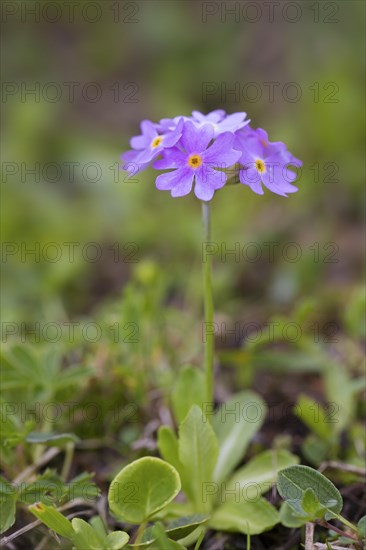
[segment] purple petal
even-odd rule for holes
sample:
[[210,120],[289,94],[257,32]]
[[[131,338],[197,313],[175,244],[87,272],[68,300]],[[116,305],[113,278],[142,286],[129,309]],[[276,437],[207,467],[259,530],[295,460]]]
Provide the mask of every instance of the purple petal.
[[232,149],[232,145],[234,140],[234,135],[230,133],[226,133],[220,135],[210,147],[201,155],[205,162],[207,162],[212,165],[220,166],[220,168],[227,168],[231,166],[237,162],[241,156],[241,152],[236,150]]
[[287,193],[291,193],[296,192],[298,188],[290,184],[284,177],[282,173],[282,167],[278,166],[273,167],[271,166],[266,172],[262,174],[262,180],[264,185],[271,191],[279,195],[287,196]]
[[161,119],[159,123],[157,124],[156,125],[156,129],[163,134],[174,131],[180,121],[181,120],[185,121],[186,120],[190,120],[189,117],[183,116],[177,116],[173,118],[167,118]]
[[166,134],[165,135],[162,142],[162,147],[171,147],[175,145],[181,137],[182,135],[184,123],[184,119],[182,117],[177,124],[176,128],[173,131]]
[[216,124],[217,123],[224,119],[224,118],[226,114],[224,110],[215,110],[206,115],[198,111],[193,111],[192,114],[193,119],[199,123],[202,124],[209,122]]
[[171,169],[178,168],[181,166],[185,166],[187,158],[187,153],[181,152],[178,148],[174,147],[173,148],[164,150],[162,153],[164,158],[156,160],[153,166],[156,169]]
[[120,158],[124,161],[128,161],[128,162],[136,160],[140,154],[140,151],[132,150],[134,151],[130,150],[131,151],[127,151],[121,154]]
[[264,157],[264,148],[261,142],[256,134],[249,133],[249,134],[239,132],[235,137],[234,148],[242,152],[242,156],[240,160],[241,164],[245,165],[254,161],[258,158],[263,159]]
[[149,120],[143,120],[140,125],[142,134],[144,135],[151,140],[158,135],[156,128],[154,123],[153,123]]
[[179,183],[172,188],[171,193],[171,197],[179,197],[187,195],[191,192],[193,183],[194,175],[193,171],[189,169],[185,169],[180,176]]
[[249,124],[250,120],[245,120],[246,113],[235,113],[227,116],[223,121],[219,123],[216,131],[216,135],[226,132],[235,132]]
[[141,136],[135,136],[130,139],[130,144],[133,149],[140,150],[144,149],[150,145],[151,140],[144,135],[139,135]]
[[190,193],[193,184],[194,174],[192,170],[186,167],[174,171],[163,174],[157,177],[156,182],[156,187],[160,190],[170,190],[172,197],[179,197],[184,196]]
[[255,168],[248,168],[240,171],[239,176],[240,182],[244,184],[249,186],[255,193],[262,195],[264,194],[259,173]]
[[150,148],[150,147],[140,152],[139,161],[145,163],[149,163],[156,158],[157,158],[163,149],[163,145],[160,145],[154,148]]
[[227,177],[225,173],[213,169],[207,165],[203,165],[201,168],[196,171],[195,185],[194,192],[195,194],[200,200],[207,201],[211,200],[214,194],[215,190],[221,188],[225,185]]
[[181,142],[183,146],[188,153],[200,153],[204,151],[207,147],[210,142],[213,138],[214,132],[213,128],[211,124],[206,124],[199,128],[195,127],[193,123],[188,121],[184,123]]
[[154,124],[149,120],[143,120],[140,125],[142,135],[132,137],[130,141],[131,147],[135,149],[144,149],[150,146],[151,142],[154,138],[158,136],[158,133]]

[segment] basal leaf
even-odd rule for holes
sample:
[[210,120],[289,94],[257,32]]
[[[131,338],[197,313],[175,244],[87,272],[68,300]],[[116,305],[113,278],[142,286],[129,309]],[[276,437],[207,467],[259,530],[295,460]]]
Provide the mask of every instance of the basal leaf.
[[243,460],[245,453],[252,438],[262,425],[266,414],[266,406],[262,399],[256,394],[250,391],[246,391],[234,395],[220,407],[213,419],[213,427],[218,438],[219,442],[219,454],[214,473],[214,481],[219,482],[225,480],[238,464]]
[[88,548],[90,550],[99,550],[104,547],[104,538],[91,525],[84,520],[79,518],[74,518],[71,522],[74,532],[74,534],[72,538],[77,550],[84,550],[84,548]]
[[42,503],[37,503],[28,507],[29,511],[38,519],[44,523],[49,529],[51,529],[61,536],[72,540],[75,533],[70,521],[57,510],[53,506],[48,506]]
[[157,442],[160,453],[163,459],[170,463],[178,472],[180,476],[183,490],[188,493],[189,489],[184,470],[182,463],[180,462],[179,455],[178,439],[173,431],[170,427],[166,426],[161,426],[158,431],[158,442]]
[[181,425],[179,431],[179,458],[184,468],[185,477],[188,481],[189,493],[194,505],[196,513],[204,513],[210,510],[211,505],[210,498],[206,497],[205,487],[213,481],[213,473],[218,454],[218,443],[214,432],[210,424],[200,408],[196,405],[193,405]]
[[129,535],[126,533],[122,531],[116,531],[107,535],[106,539],[104,540],[106,541],[108,550],[119,550],[125,546],[126,546],[129,540]]
[[113,513],[121,519],[130,523],[140,524],[146,521],[175,498],[181,487],[179,475],[175,468],[166,462],[158,458],[150,457],[144,457],[133,462],[121,470],[111,483],[108,496],[109,505]]
[[273,451],[265,451],[258,455],[237,471],[234,474],[230,480],[226,483],[224,487],[226,498],[230,498],[230,491],[236,490],[242,499],[251,501],[255,497],[260,495],[271,489],[276,482],[279,470],[298,463],[299,458],[286,450],[282,449]]
[[249,502],[242,500],[238,502],[232,501],[226,502],[215,511],[209,523],[210,527],[216,530],[231,532],[238,532],[252,535],[259,534],[273,527],[279,520],[279,515],[276,509],[264,498],[260,498],[254,502]]
[[210,518],[201,514],[196,514],[191,516],[182,517],[172,521],[166,528],[166,532],[170,538],[174,540],[178,540],[182,539],[186,537],[191,533],[199,526],[205,523]]

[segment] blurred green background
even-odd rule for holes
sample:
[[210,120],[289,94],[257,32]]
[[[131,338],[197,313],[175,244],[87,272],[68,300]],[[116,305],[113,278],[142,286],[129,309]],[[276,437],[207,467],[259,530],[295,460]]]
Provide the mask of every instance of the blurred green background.
[[[163,301],[201,318],[201,234],[200,205],[193,195],[177,200],[155,189],[152,169],[129,181],[117,169],[120,153],[128,148],[129,137],[139,133],[139,121],[190,113],[194,108],[206,112],[219,108],[247,112],[253,126],[266,128],[271,139],[285,141],[290,151],[304,162],[298,193],[286,199],[267,192],[259,197],[241,184],[218,192],[213,201],[213,239],[229,248],[255,241],[261,247],[262,257],[256,262],[215,257],[215,299],[218,310],[237,317],[245,311],[264,319],[270,312],[289,312],[302,300],[313,296],[318,306],[317,318],[339,319],[362,283],[362,227],[364,94],[363,81],[363,23],[365,4],[359,1],[281,3],[173,1],[106,2],[76,2],[72,16],[66,2],[3,2],[3,197],[2,206],[3,278],[2,323],[34,323],[96,317],[105,303],[113,303],[142,261],[153,259],[164,282]],[[281,250],[292,241],[301,246],[301,258],[296,262],[287,261]],[[272,262],[264,243],[280,242]],[[76,243],[73,261],[65,243]],[[99,260],[87,261],[85,254],[92,258],[98,250]],[[129,252],[138,263],[127,261]],[[70,175],[70,162],[74,167],[74,176]],[[24,253],[36,248],[36,255]],[[61,251],[58,261],[51,260]]]
[[[217,192],[212,202],[213,239],[218,250],[214,257],[214,297],[219,333],[216,340],[215,398],[222,403],[230,394],[250,386],[264,398],[271,412],[251,451],[287,447],[314,466],[332,458],[363,467],[365,404],[357,397],[363,387],[365,335],[363,271],[364,227],[364,27],[365,3],[359,1],[319,2],[228,2],[174,1],[30,2],[2,2],[2,98],[2,333],[3,359],[1,403],[9,413],[2,425],[1,469],[10,481],[43,451],[28,441],[31,431],[70,433],[80,436],[70,475],[94,471],[96,484],[105,492],[114,473],[133,457],[155,453],[157,426],[172,423],[171,396],[182,365],[202,366],[202,245],[201,206],[193,194],[177,200],[155,188],[156,172],[150,169],[129,181],[119,168],[121,153],[129,148],[129,137],[139,134],[139,122],[222,108],[229,112],[246,111],[254,126],[267,129],[271,141],[284,141],[291,152],[304,163],[298,182],[299,191],[287,198],[269,193],[259,196],[243,185],[230,185]],[[324,407],[324,424],[311,419],[311,409]],[[54,403],[60,414],[50,418],[46,408]],[[90,406],[99,413],[95,419],[84,416]],[[75,411],[65,408],[71,398]],[[300,403],[300,415],[292,407]]]

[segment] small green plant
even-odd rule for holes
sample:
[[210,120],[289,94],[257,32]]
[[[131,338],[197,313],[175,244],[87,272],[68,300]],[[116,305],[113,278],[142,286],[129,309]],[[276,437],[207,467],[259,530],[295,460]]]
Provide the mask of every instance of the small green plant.
[[[184,504],[172,504],[169,508],[169,514],[183,513],[187,514],[198,513],[209,515],[208,526],[213,529],[251,534],[258,534],[270,528],[279,521],[278,511],[261,495],[272,487],[280,469],[298,462],[297,457],[284,450],[263,452],[235,472],[236,468],[244,457],[251,440],[262,424],[265,411],[265,404],[255,393],[247,391],[233,396],[213,415],[212,424],[198,405],[193,404],[180,424],[178,438],[170,427],[164,426],[159,429],[158,444],[161,455],[176,468],[180,475],[186,500]],[[183,378],[187,377],[190,370],[186,370]],[[180,400],[181,413],[185,408]],[[187,402],[191,397],[187,394]],[[255,422],[253,414],[257,416]]]
[[[280,512],[282,523],[289,527],[298,527],[310,522],[324,527],[337,533],[337,537],[341,536],[342,540],[354,545],[360,550],[364,549],[365,537],[365,517],[360,520],[357,525],[354,525],[341,515],[343,500],[341,494],[331,481],[319,472],[307,466],[301,465],[295,465],[286,468],[279,472],[277,484],[278,491],[285,501]],[[336,520],[345,526],[347,530],[343,531],[329,521]]]
[[[133,462],[121,470],[112,481],[109,490],[108,499],[110,510],[117,521],[139,526],[137,532],[136,539],[130,546],[154,547],[155,542],[164,541],[164,549],[185,548],[175,541],[185,537],[208,519],[198,515],[188,518],[181,518],[177,521],[172,522],[164,531],[158,521],[159,514],[177,495],[181,487],[180,479],[176,470],[169,464],[158,458],[146,457]],[[77,550],[84,550],[88,547],[92,550],[117,550],[126,546],[129,541],[129,535],[123,531],[107,532],[101,518],[94,516],[89,523],[79,518],[75,518],[70,521],[54,507],[39,502],[28,507],[30,512],[57,534],[67,539],[71,540]],[[157,522],[146,529],[147,524],[155,521],[156,518]]]
[[70,521],[54,507],[48,506],[41,503],[37,503],[30,506],[29,509],[32,514],[56,534],[69,540],[72,542],[76,550],[83,550],[87,549],[94,550],[119,550],[127,545],[129,539],[129,535],[122,531],[107,532],[100,518],[96,516],[89,523],[79,518],[74,518]]

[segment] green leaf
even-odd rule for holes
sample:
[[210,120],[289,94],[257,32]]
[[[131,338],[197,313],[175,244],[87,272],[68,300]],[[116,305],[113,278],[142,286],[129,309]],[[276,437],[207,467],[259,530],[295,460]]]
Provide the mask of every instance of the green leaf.
[[129,539],[129,535],[125,532],[121,531],[116,531],[109,534],[108,535],[105,540],[106,541],[108,550],[119,550],[124,547],[128,543]]
[[204,385],[204,375],[202,371],[197,368],[188,366],[181,370],[177,381],[173,389],[172,396],[172,404],[175,418],[178,423],[182,422],[187,415],[192,405],[197,405],[201,407],[205,400]]
[[165,532],[161,524],[156,524],[153,528],[153,534],[157,542],[157,546],[155,543],[153,546],[157,550],[183,550],[186,548],[177,542],[170,539]]
[[321,512],[325,511],[324,507],[321,505],[312,488],[307,488],[304,493],[301,504],[304,511],[311,517],[320,517]]
[[90,524],[83,520],[79,518],[74,518],[71,522],[74,532],[73,536],[71,537],[73,541],[76,546],[77,550],[84,550],[86,547],[90,550],[100,550],[105,547],[104,543],[104,539]]
[[[173,521],[165,528],[165,532],[171,540],[179,540],[183,539],[192,533],[201,525],[206,522],[209,518],[200,514],[195,514],[195,515],[178,518]],[[129,545],[132,546],[145,546],[154,543],[156,538],[155,526],[146,528],[142,536],[141,543],[136,545]]]
[[361,338],[359,339],[365,338],[366,332],[366,321],[365,317],[366,297],[364,286],[355,288],[347,301],[346,307],[344,311],[344,320],[346,325],[352,336],[356,339]]
[[9,529],[14,523],[15,521],[17,494],[15,487],[4,478],[1,477],[0,490],[0,501],[1,505],[0,512],[0,533],[2,533]]
[[186,537],[191,533],[199,526],[203,524],[208,521],[209,517],[201,514],[197,514],[193,515],[179,518],[170,522],[166,528],[166,532],[172,540],[178,540],[182,539]]
[[304,525],[307,521],[306,517],[302,519],[297,516],[292,509],[288,504],[287,501],[284,501],[281,506],[279,515],[280,521],[285,527],[292,528],[298,528]]
[[121,470],[111,483],[108,496],[109,505],[113,513],[124,521],[135,524],[143,523],[173,500],[178,493],[181,487],[179,475],[175,468],[166,462],[158,458],[150,457],[144,457],[133,462]]
[[201,529],[201,531],[199,535],[198,536],[196,544],[194,548],[194,550],[199,550],[203,541],[205,534],[205,530],[203,529]]
[[28,507],[29,511],[38,519],[43,522],[46,526],[54,531],[61,536],[72,540],[75,533],[73,528],[71,522],[53,507],[51,506],[47,506],[42,503],[37,503]]
[[157,442],[160,453],[164,460],[170,463],[178,472],[180,476],[182,485],[184,491],[185,485],[184,467],[180,461],[179,456],[178,440],[175,434],[171,428],[167,426],[161,426],[158,431],[158,440]]
[[[271,489],[276,482],[279,471],[287,467],[298,463],[299,458],[286,450],[282,449],[273,451],[265,451],[258,455],[237,471],[229,481],[225,484],[226,498],[230,497],[229,491],[233,491],[234,487],[242,499],[249,501]],[[234,494],[232,498],[236,498]]]
[[226,502],[215,511],[209,523],[210,527],[216,530],[231,532],[238,532],[252,535],[259,534],[273,527],[279,520],[279,515],[276,509],[263,497],[254,502],[248,502],[243,500],[239,502],[230,501]]
[[366,537],[366,515],[365,515],[358,521],[357,526],[358,531],[361,536],[362,537]]
[[214,473],[214,480],[219,483],[227,478],[227,477],[242,460],[252,438],[262,425],[266,414],[266,407],[264,401],[256,394],[250,391],[246,391],[234,395],[220,407],[213,419],[213,426],[219,441],[219,454]]
[[206,497],[205,489],[208,484],[212,483],[214,468],[217,460],[218,452],[218,443],[214,432],[210,424],[200,408],[196,405],[191,407],[187,416],[180,426],[179,431],[179,458],[184,467],[185,478],[188,480],[187,492],[194,505],[196,512],[204,513],[210,510],[210,499]]
[[[209,519],[208,517],[200,514],[193,515],[179,518],[169,523],[165,529],[166,534],[173,540],[178,540],[183,539],[193,532],[198,527],[204,523]],[[154,534],[154,526],[145,529],[142,537],[141,542],[146,544],[154,542],[156,538]]]
[[342,510],[343,503],[341,495],[335,486],[323,475],[317,471],[307,466],[301,465],[296,465],[287,468],[279,472],[277,486],[280,495],[284,498],[295,513],[300,516],[304,516],[308,515],[302,506],[303,497],[307,489],[311,488],[314,492],[315,496],[322,507],[337,514]]
[[93,474],[84,472],[66,483],[52,470],[47,470],[32,483],[23,485],[18,495],[18,499],[27,504],[32,504],[36,501],[40,501],[47,505],[57,505],[76,498],[93,499],[100,495],[99,489],[92,480]]
[[315,465],[319,465],[322,461],[326,460],[330,447],[330,442],[325,440],[320,439],[319,437],[312,433],[310,433],[305,439],[302,446],[302,450],[304,455],[309,462]]
[[26,443],[37,444],[45,444],[49,446],[53,446],[58,447],[66,445],[68,443],[74,443],[80,440],[75,434],[69,433],[56,434],[54,433],[30,432],[25,439]]
[[315,401],[305,395],[300,395],[293,413],[305,423],[307,427],[319,437],[325,440],[329,440],[332,436],[332,424],[327,423],[327,418],[324,409]]
[[326,394],[329,401],[330,409],[328,421],[331,425],[334,433],[339,434],[349,425],[354,417],[357,401],[355,401],[352,381],[346,369],[334,362],[326,366],[324,373],[324,381]]
[[144,532],[142,539],[137,544],[136,542],[128,544],[128,548],[142,549],[146,549],[151,547],[155,540],[154,536],[152,532],[152,528],[147,528],[149,529]]
[[108,533],[107,532],[104,524],[103,521],[100,516],[94,516],[90,518],[89,523],[102,537],[106,537]]

